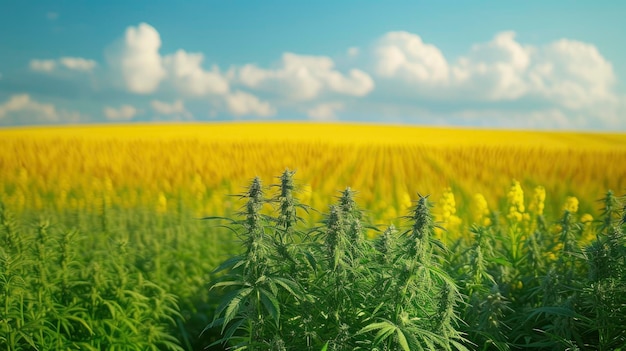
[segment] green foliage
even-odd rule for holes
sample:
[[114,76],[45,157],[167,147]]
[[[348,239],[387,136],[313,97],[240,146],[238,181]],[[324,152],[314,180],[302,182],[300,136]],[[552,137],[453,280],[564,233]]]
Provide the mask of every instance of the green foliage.
[[270,187],[255,178],[243,194],[241,212],[225,217],[210,217],[212,226],[197,220],[181,205],[165,214],[138,208],[129,212],[96,197],[94,203],[103,203],[100,213],[62,212],[45,207],[41,211],[23,212],[16,218],[0,203],[0,350],[201,350],[205,349],[294,350],[621,350],[626,344],[626,251],[624,200],[609,191],[600,202],[600,215],[593,223],[579,217],[574,208],[551,218],[526,212],[514,217],[495,212],[479,225],[462,225],[444,234],[446,238],[459,238],[446,246],[440,242],[442,228],[432,219],[430,198],[419,195],[408,213],[386,228],[368,224],[368,212],[359,208],[357,195],[350,187],[341,192],[323,215],[300,202],[293,171],[286,170]]
[[[184,212],[161,215],[140,209],[133,211],[112,207],[101,213],[62,212],[46,209],[14,217],[0,202],[0,350],[11,350],[201,350],[216,337],[210,334],[198,336],[208,322],[217,298],[206,294],[208,280],[221,252],[234,250],[226,234],[220,231],[208,232],[203,222],[195,220]],[[106,229],[101,225],[103,216],[107,217]]]
[[[455,309],[462,300],[455,283],[441,267],[443,245],[432,238],[434,227],[427,198],[421,196],[408,218],[412,224],[401,236],[390,226],[378,240],[366,240],[366,228],[373,228],[363,221],[364,216],[354,200],[355,192],[348,188],[341,192],[336,204],[330,206],[321,226],[301,231],[296,230],[294,224],[301,222],[298,209],[306,210],[293,195],[293,172],[285,171],[277,184],[278,194],[270,200],[266,199],[259,179],[255,178],[248,189],[241,197],[246,203],[239,219],[222,218],[239,237],[246,252],[227,260],[217,269],[227,272],[212,283],[212,289],[222,289],[223,297],[209,328],[220,326],[223,337],[219,342],[236,349],[261,350],[370,350],[374,349],[397,350],[439,349],[446,350],[465,350],[465,341],[457,330],[458,318]],[[263,212],[266,204],[274,204],[274,211]]]
[[175,336],[170,333],[171,326],[180,314],[175,296],[149,280],[133,265],[126,241],[113,239],[106,247],[86,253],[78,250],[85,246],[77,230],[56,229],[43,219],[25,229],[18,226],[5,209],[0,206],[0,240],[4,243],[0,249],[0,348],[7,350],[99,350],[103,349],[146,350],[182,350]]
[[[219,269],[227,272],[212,283],[213,290],[220,290],[223,297],[210,327],[221,326],[222,338],[216,343],[235,349],[268,350],[516,350],[616,350],[626,345],[626,330],[622,322],[626,317],[626,239],[623,233],[624,216],[621,200],[609,192],[603,202],[603,215],[593,223],[582,223],[574,212],[564,211],[560,219],[550,222],[543,215],[506,217],[493,213],[486,225],[469,227],[466,238],[454,242],[449,250],[437,240],[428,197],[420,196],[405,219],[407,224],[399,230],[392,225],[376,235],[366,235],[379,230],[369,225],[354,199],[355,192],[348,188],[340,193],[336,203],[330,206],[320,226],[306,229],[293,223],[308,223],[299,217],[305,209],[294,196],[293,172],[286,171],[280,178],[277,195],[270,199],[251,195],[264,193],[257,178],[243,196],[254,213],[244,212],[241,220],[224,219],[238,236],[246,249],[244,254],[226,260]],[[598,239],[588,244],[580,240],[594,230]],[[257,225],[245,225],[246,218],[259,218]],[[248,267],[257,267],[252,275]],[[273,206],[264,210],[260,204]]]

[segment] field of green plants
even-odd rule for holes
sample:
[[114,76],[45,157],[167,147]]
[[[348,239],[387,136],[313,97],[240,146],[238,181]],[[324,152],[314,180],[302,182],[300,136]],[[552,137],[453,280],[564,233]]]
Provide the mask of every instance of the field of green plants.
[[[0,348],[10,350],[210,350],[231,349],[258,350],[620,350],[626,343],[626,255],[624,201],[609,190],[595,205],[600,216],[579,215],[576,198],[564,200],[563,211],[550,219],[543,216],[545,193],[538,187],[526,207],[522,188],[515,182],[503,192],[501,208],[479,212],[476,223],[449,231],[432,217],[433,204],[429,196],[416,194],[398,227],[370,224],[368,209],[358,207],[360,193],[348,188],[338,192],[333,205],[326,209],[314,209],[298,200],[302,194],[289,170],[266,184],[256,177],[241,194],[227,201],[238,201],[240,212],[221,217],[192,218],[182,204],[175,210],[160,214],[152,210],[130,211],[110,205],[102,199],[100,213],[48,210],[13,213],[10,207],[0,206]],[[321,221],[309,221],[310,216],[322,217]]]
[[[469,130],[399,126],[279,123],[222,124],[15,128],[0,131],[0,350],[416,350],[618,350],[625,344],[624,198],[620,196],[626,185],[626,134]],[[298,166],[298,174],[283,170]]]

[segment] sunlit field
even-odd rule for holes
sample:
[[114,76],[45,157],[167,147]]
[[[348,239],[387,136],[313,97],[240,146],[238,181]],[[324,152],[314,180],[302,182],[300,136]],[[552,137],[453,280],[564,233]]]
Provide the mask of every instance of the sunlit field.
[[0,348],[11,350],[196,350],[237,345],[252,350],[500,350],[526,349],[615,350],[626,344],[626,329],[621,322],[626,313],[626,274],[622,196],[626,190],[626,134],[480,130],[344,124],[228,123],[200,124],[9,128],[0,131]]
[[402,215],[417,193],[428,194],[437,202],[448,188],[459,207],[469,208],[475,194],[482,194],[490,206],[497,208],[505,190],[515,179],[529,192],[538,184],[546,188],[548,211],[559,211],[565,196],[575,196],[582,200],[581,209],[594,214],[598,207],[593,202],[609,189],[626,189],[626,137],[622,134],[602,134],[523,132],[359,125],[289,124],[235,124],[208,125],[117,126],[11,129],[0,131],[0,169],[2,176],[0,191],[5,203],[15,211],[49,208],[98,211],[103,200],[115,207],[172,210],[182,206],[198,215],[223,213],[234,208],[226,195],[239,193],[243,184],[255,176],[270,180],[286,168],[297,170],[297,181],[304,199],[313,206],[322,208],[331,202],[337,191],[348,186],[358,191],[357,201],[368,209],[373,217],[384,222]]

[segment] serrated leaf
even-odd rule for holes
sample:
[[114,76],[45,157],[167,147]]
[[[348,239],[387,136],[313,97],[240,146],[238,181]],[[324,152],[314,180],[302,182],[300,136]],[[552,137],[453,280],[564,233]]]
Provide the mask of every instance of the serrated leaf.
[[380,322],[372,323],[364,327],[356,333],[359,334],[366,333],[372,331],[390,327],[394,329],[397,327],[389,321],[383,321],[385,322]]
[[279,303],[275,296],[266,290],[264,289],[260,289],[260,295],[261,301],[269,315],[275,320],[277,328],[279,324],[280,314],[280,308]]
[[222,263],[216,268],[211,272],[213,273],[217,273],[226,269],[231,269],[236,266],[238,262],[239,262],[244,259],[243,258],[242,256],[236,256],[230,258]]
[[299,286],[293,281],[285,278],[279,277],[274,277],[276,278],[272,278],[272,280],[281,286],[297,299],[301,299],[301,292]]
[[237,293],[229,303],[225,311],[224,318],[224,326],[228,325],[233,318],[235,317],[239,310],[246,297],[250,294],[253,289],[251,288],[245,288],[238,291]]
[[404,332],[399,328],[396,329],[396,333],[398,340],[398,342],[404,351],[411,351],[406,337],[404,334]]
[[245,286],[247,285],[245,282],[241,281],[224,281],[222,282],[218,282],[212,285],[211,288],[211,289],[219,287],[241,286]]

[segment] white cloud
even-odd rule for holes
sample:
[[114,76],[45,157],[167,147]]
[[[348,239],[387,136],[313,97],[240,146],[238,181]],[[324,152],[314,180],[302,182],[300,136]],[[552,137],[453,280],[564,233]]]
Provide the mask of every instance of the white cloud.
[[490,101],[511,100],[517,99],[528,93],[529,88],[525,78],[526,73],[531,61],[531,50],[516,42],[514,32],[507,31],[498,34],[488,43],[474,45],[468,55],[458,59],[457,64],[451,67],[452,75],[449,83],[464,96]]
[[59,59],[59,63],[68,69],[78,71],[89,72],[93,70],[97,65],[97,64],[94,60],[86,59],[78,57],[63,57]]
[[334,63],[331,58],[323,56],[310,56],[284,53],[278,69],[263,69],[251,64],[245,65],[238,70],[237,75],[239,82],[250,88],[276,93],[291,99],[299,101],[313,100],[324,93],[331,93],[352,96],[365,96],[374,89],[374,82],[368,74],[360,70],[352,69],[346,75],[334,69]]
[[161,41],[160,35],[156,29],[148,24],[142,23],[135,27],[128,27],[123,38],[107,49],[107,59],[112,69],[122,81],[124,87],[130,92],[140,94],[149,94],[155,92],[165,80],[179,92],[184,95],[197,97],[213,94],[219,95],[228,93],[229,87],[227,78],[220,73],[218,66],[213,66],[210,71],[202,68],[204,57],[203,53],[190,53],[181,49],[172,54],[163,56],[159,52]]
[[323,103],[325,104],[320,104],[311,109],[307,110],[307,115],[311,118],[319,120],[325,120],[334,119],[336,116],[336,112],[343,109],[345,106],[341,103]]
[[[626,98],[616,93],[617,78],[612,65],[592,44],[563,38],[545,45],[528,45],[520,41],[512,31],[499,32],[486,42],[473,44],[465,54],[449,58],[434,44],[413,33],[397,31],[387,33],[373,43],[370,51],[356,47],[347,48],[336,57],[297,54],[286,52],[274,66],[264,67],[252,63],[223,70],[206,62],[207,54],[182,50],[160,55],[161,38],[157,30],[147,23],[127,27],[122,38],[106,50],[107,65],[98,72],[114,78],[124,90],[137,94],[151,94],[157,92],[167,100],[150,100],[154,116],[193,118],[182,100],[208,101],[216,111],[227,111],[234,116],[273,116],[278,109],[302,112],[315,119],[336,119],[338,112],[348,108],[373,118],[418,119],[422,121],[473,121],[479,124],[565,128],[625,128]],[[30,70],[72,78],[68,72],[94,72],[99,67],[96,61],[78,57],[61,57],[54,59],[34,59],[29,62]],[[118,107],[105,106],[104,113],[109,119],[131,119],[141,112],[129,104]],[[54,106],[35,102],[26,94],[30,109],[45,117],[45,109]],[[368,55],[372,60],[368,70],[349,68],[365,60]],[[17,98],[2,105],[7,116],[10,107],[26,98]],[[55,109],[53,115],[61,119],[70,114]],[[97,86],[100,75],[91,74],[89,82]],[[364,98],[376,89],[372,98]]]
[[545,97],[561,105],[571,109],[577,109],[602,103],[617,103],[617,98],[613,90],[616,79],[611,63],[604,58],[593,45],[577,41],[563,39],[552,43],[542,48],[536,53],[534,64],[529,74],[529,83],[535,94]]
[[495,125],[501,123],[512,126],[555,128],[593,128],[625,125],[618,117],[626,112],[626,107],[617,95],[614,87],[617,80],[611,63],[603,57],[594,45],[578,41],[563,39],[541,46],[525,45],[516,40],[515,32],[507,31],[496,34],[490,41],[473,45],[468,53],[453,60],[447,59],[435,45],[425,43],[418,35],[405,32],[390,32],[377,41],[373,47],[374,61],[373,67],[380,80],[378,93],[383,97],[405,97],[409,100],[417,98],[424,107],[432,103],[452,102],[457,106],[454,115],[476,121],[488,121]]
[[59,67],[67,69],[67,70],[85,72],[91,72],[97,65],[96,61],[79,57],[62,57],[58,59],[34,59],[30,61],[29,66],[31,70],[39,72],[50,73],[59,69]]
[[414,87],[417,94],[433,98],[450,98],[475,99],[486,101],[512,100],[523,96],[528,90],[524,75],[529,66],[531,51],[515,41],[515,33],[510,31],[497,34],[490,42],[473,45],[468,55],[459,57],[454,64],[450,64],[443,54],[435,45],[424,43],[420,36],[406,32],[390,32],[383,36],[374,47],[376,73],[381,77],[405,82]]
[[235,116],[244,116],[251,115],[263,117],[267,117],[276,114],[276,109],[267,102],[259,100],[257,96],[241,91],[236,91],[225,96],[225,100],[228,111]]
[[112,69],[122,80],[126,89],[133,93],[142,94],[146,94],[154,92],[165,77],[166,74],[159,51],[161,44],[160,36],[155,28],[146,23],[142,23],[135,27],[127,27],[124,37],[107,49],[107,59]]
[[20,94],[18,95],[12,95],[9,100],[0,106],[0,118],[4,118],[12,112],[16,112],[20,111],[25,112],[31,112],[39,116],[43,119],[52,121],[56,121],[58,118],[55,106],[51,104],[45,104],[34,101],[28,94]]
[[63,110],[59,110],[52,104],[35,101],[29,94],[17,94],[11,96],[8,100],[0,105],[0,124],[14,125],[23,124],[55,123],[62,122],[79,122],[82,116],[77,112]]
[[511,101],[526,98],[540,99],[570,109],[577,109],[600,102],[609,102],[615,99],[612,87],[616,79],[611,64],[590,44],[563,39],[541,47],[520,44],[512,31],[498,33],[490,42],[473,45],[469,53],[459,58],[451,65],[436,46],[424,43],[418,35],[405,32],[389,32],[374,45],[375,70],[379,77],[392,81],[403,82],[413,88],[414,93],[427,98],[485,101]]
[[449,66],[445,58],[439,49],[433,45],[424,43],[421,38],[417,35],[406,32],[389,32],[381,38],[375,46],[374,53],[376,58],[375,67],[375,71],[379,76],[387,78],[400,78],[410,82],[436,84],[446,84],[449,78]]
[[132,118],[140,112],[134,107],[130,105],[123,105],[118,108],[107,106],[102,110],[106,118],[110,120],[116,120],[120,121],[133,119]]
[[48,59],[44,60],[38,59],[34,59],[30,61],[29,66],[31,70],[41,72],[51,72],[55,69],[56,65],[56,61]]
[[151,101],[151,106],[154,111],[159,114],[163,115],[167,115],[178,116],[182,118],[192,118],[191,112],[187,111],[182,100],[178,99],[172,103],[162,102],[164,101],[155,100]]
[[204,56],[200,53],[188,53],[183,50],[179,50],[175,53],[167,56],[163,59],[164,65],[173,84],[179,91],[185,94],[195,96],[202,96],[208,94],[226,94],[229,90],[229,84],[225,77],[223,77],[217,66],[213,66],[211,71],[205,71],[201,66]]

